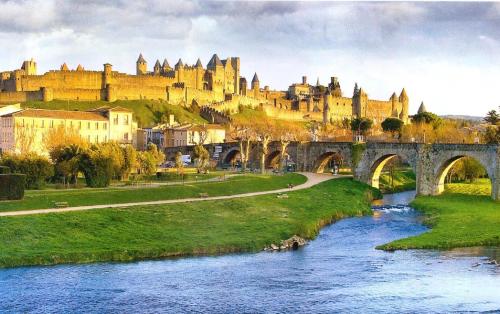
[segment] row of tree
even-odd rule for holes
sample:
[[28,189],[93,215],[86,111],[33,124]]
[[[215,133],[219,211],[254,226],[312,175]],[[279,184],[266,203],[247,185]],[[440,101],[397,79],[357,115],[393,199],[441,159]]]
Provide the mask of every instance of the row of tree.
[[88,187],[105,187],[109,185],[112,179],[127,180],[132,171],[146,175],[151,175],[155,173],[158,165],[164,162],[164,154],[158,150],[154,144],[149,144],[147,151],[137,151],[130,145],[122,145],[112,142],[88,145],[83,142],[77,143],[73,142],[66,145],[53,146],[49,152],[50,158],[33,153],[23,154],[3,154],[0,160],[0,165],[8,167],[14,173],[21,173],[26,175],[26,189],[40,189],[48,182],[61,182],[65,185],[76,184],[79,174],[83,174]]

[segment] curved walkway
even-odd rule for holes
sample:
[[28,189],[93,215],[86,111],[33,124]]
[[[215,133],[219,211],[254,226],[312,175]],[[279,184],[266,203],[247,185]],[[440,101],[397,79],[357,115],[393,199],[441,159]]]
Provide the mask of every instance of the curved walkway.
[[97,209],[112,208],[118,208],[138,206],[171,204],[204,201],[232,199],[270,194],[275,194],[299,190],[306,189],[325,181],[335,178],[350,177],[342,175],[334,176],[327,174],[322,174],[303,172],[298,172],[307,177],[307,181],[300,185],[290,188],[238,194],[200,198],[189,198],[165,200],[136,202],[130,203],[105,204],[99,205],[80,206],[61,208],[56,208],[18,211],[0,212],[0,217],[9,216],[32,215],[37,214],[56,213]]

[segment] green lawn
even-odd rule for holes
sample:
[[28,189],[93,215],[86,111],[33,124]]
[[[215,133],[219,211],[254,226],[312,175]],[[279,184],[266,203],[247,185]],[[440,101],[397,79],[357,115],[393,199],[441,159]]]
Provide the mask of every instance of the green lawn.
[[411,205],[425,214],[425,221],[432,229],[425,233],[420,235],[395,241],[378,248],[391,250],[398,249],[446,249],[458,247],[485,246],[500,246],[500,203],[490,199],[490,184],[488,179],[482,179],[473,184],[460,183],[447,185],[447,191],[439,196],[423,196],[415,198]]
[[[118,100],[112,103],[104,101],[74,101],[54,100],[50,102],[34,101],[30,101],[22,104],[23,107],[46,109],[73,110],[78,110],[82,111],[104,106],[119,106],[130,109],[134,112],[134,118],[138,123],[139,127],[149,127],[155,124],[152,111],[158,111],[175,115],[175,120],[184,123],[190,122],[197,123],[206,123],[207,121],[202,118],[197,114],[190,112],[181,106],[168,104],[169,103],[156,100]],[[149,106],[152,110],[148,109]]]
[[249,174],[229,178],[225,181],[221,182],[199,183],[180,185],[143,188],[137,188],[133,187],[127,188],[82,189],[66,190],[31,190],[27,191],[23,200],[17,201],[0,201],[0,211],[7,211],[50,208],[54,207],[54,202],[68,202],[68,206],[75,206],[150,201],[196,197],[201,193],[208,193],[209,196],[227,195],[285,188],[288,183],[299,184],[303,183],[307,180],[303,175],[291,173],[282,176]]
[[306,238],[314,238],[322,226],[344,217],[371,214],[370,197],[372,190],[367,185],[348,179],[338,179],[324,182],[309,189],[290,192],[288,199],[267,195],[238,199],[154,206],[141,206],[130,208],[97,210],[0,218],[0,267],[66,263],[82,263],[102,261],[124,261],[205,254],[215,254],[261,250],[266,246],[296,234]]
[[389,172],[385,172],[380,175],[379,182],[380,190],[384,193],[393,193],[411,190],[416,190],[416,177],[414,172],[410,169],[399,169],[394,172],[392,181]]

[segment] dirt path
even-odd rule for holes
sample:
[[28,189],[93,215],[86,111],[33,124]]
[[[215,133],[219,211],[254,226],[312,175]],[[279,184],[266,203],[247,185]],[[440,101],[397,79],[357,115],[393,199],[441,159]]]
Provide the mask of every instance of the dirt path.
[[349,177],[341,175],[335,176],[327,174],[321,174],[302,172],[298,172],[307,177],[307,181],[304,183],[291,188],[285,188],[277,190],[264,191],[238,194],[232,195],[208,197],[202,198],[198,197],[194,198],[189,198],[165,200],[136,202],[130,203],[107,204],[99,205],[80,206],[61,208],[56,208],[44,209],[0,212],[0,217],[53,213],[54,213],[89,210],[95,209],[112,208],[119,208],[137,206],[153,205],[172,204],[190,202],[195,202],[217,200],[221,200],[247,197],[270,194],[275,194],[299,190],[306,189],[325,181],[335,178]]

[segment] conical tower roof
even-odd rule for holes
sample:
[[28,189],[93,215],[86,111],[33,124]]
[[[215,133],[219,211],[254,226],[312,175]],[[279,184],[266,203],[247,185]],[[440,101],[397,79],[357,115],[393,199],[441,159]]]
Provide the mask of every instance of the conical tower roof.
[[146,63],[146,61],[143,56],[141,52],[138,58],[137,63]]
[[255,73],[252,80],[252,83],[259,82],[259,80],[257,74],[258,73]]
[[175,66],[178,67],[184,66],[184,65],[181,58],[180,58]]
[[397,99],[397,96],[395,92],[391,95],[390,100]]
[[163,63],[162,67],[165,68],[170,68],[170,66],[166,58],[165,58],[163,62]]
[[214,54],[210,60],[207,66],[223,66],[222,62],[221,61],[217,55],[218,54]]
[[405,99],[407,100],[408,98],[405,88],[403,88],[399,97],[401,102],[404,98]]
[[316,86],[320,86],[319,76],[317,79]]
[[196,63],[196,67],[202,67],[202,64],[200,58],[198,58]]
[[77,69],[76,67],[76,71],[83,71],[84,70],[83,66],[80,65],[82,64],[78,64]]
[[60,70],[63,71],[69,71],[69,69],[66,63],[63,63],[63,66],[62,64]]
[[427,110],[423,101],[422,101],[420,105],[417,113],[419,114],[427,112]]
[[161,66],[160,62],[157,58],[154,68],[160,68]]

